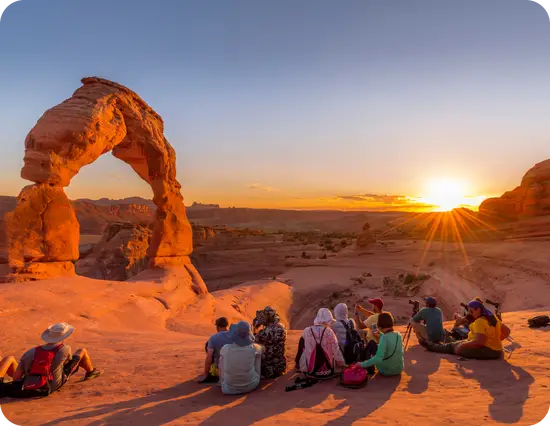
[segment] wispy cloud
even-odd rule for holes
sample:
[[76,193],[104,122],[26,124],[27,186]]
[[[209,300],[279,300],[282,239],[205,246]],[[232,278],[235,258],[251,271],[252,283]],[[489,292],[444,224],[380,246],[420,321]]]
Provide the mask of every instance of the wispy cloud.
[[426,202],[418,198],[401,195],[365,193],[365,194],[338,195],[333,197],[334,200],[340,201],[349,202],[357,206],[363,206],[370,209],[377,210],[392,210],[415,209],[429,209],[437,206]]
[[268,192],[279,192],[281,191],[277,188],[271,187],[257,183],[253,183],[255,184],[251,184],[247,187],[250,189],[263,191]]

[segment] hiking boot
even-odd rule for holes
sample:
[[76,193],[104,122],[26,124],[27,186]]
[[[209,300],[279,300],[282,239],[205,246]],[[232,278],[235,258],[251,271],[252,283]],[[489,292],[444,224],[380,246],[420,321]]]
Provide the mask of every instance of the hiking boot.
[[90,380],[99,377],[101,374],[102,376],[103,371],[99,370],[96,368],[90,372],[87,372],[85,375],[84,380]]

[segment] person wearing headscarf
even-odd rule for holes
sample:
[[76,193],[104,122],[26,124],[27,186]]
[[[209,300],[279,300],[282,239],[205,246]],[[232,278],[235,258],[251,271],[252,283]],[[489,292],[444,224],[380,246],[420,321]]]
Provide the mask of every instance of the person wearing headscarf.
[[242,321],[231,326],[230,330],[232,343],[226,345],[221,349],[220,354],[219,369],[222,392],[230,395],[247,393],[253,391],[259,385],[261,374],[261,363],[262,347],[254,342],[254,337],[251,333],[251,328],[249,322]]
[[443,353],[455,354],[465,358],[484,359],[496,359],[501,358],[503,351],[502,341],[509,335],[510,331],[508,327],[501,323],[501,321],[478,300],[475,299],[468,303],[468,314],[473,320],[469,327],[469,332],[467,341],[462,341],[445,344],[435,344],[431,342],[420,341],[421,344],[431,351]]
[[314,321],[314,325],[306,328],[303,332],[303,350],[299,356],[299,370],[305,374],[312,375],[318,378],[329,377],[333,374],[335,369],[346,365],[335,334],[331,328],[334,318],[330,310],[326,308],[320,308]]
[[356,322],[352,319],[348,318],[348,306],[344,303],[339,303],[334,309],[334,313],[335,321],[331,325],[331,327],[337,337],[338,343],[343,353],[343,351],[346,341],[346,326],[356,330]]
[[262,376],[266,379],[272,379],[283,375],[286,370],[285,343],[287,334],[284,325],[280,322],[280,318],[276,311],[272,307],[268,306],[262,310],[256,312],[256,316],[253,322],[254,329],[262,328],[255,334],[255,342],[263,346],[264,348],[261,367],[262,371]]

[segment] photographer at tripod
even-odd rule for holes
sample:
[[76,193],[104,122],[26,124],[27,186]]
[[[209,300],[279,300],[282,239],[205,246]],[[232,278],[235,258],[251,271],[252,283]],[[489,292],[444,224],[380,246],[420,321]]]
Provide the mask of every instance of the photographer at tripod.
[[411,318],[411,323],[419,342],[422,340],[437,343],[445,341],[445,331],[443,327],[443,316],[441,311],[437,306],[437,300],[433,297],[424,297],[425,307],[423,308]]

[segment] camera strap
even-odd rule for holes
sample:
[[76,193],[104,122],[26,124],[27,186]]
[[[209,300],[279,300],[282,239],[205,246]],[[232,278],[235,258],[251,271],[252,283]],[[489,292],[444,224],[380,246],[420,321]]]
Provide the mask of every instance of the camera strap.
[[398,338],[397,334],[396,333],[395,345],[394,349],[392,353],[389,357],[384,358],[383,361],[390,360],[388,359],[392,358],[396,351]]

